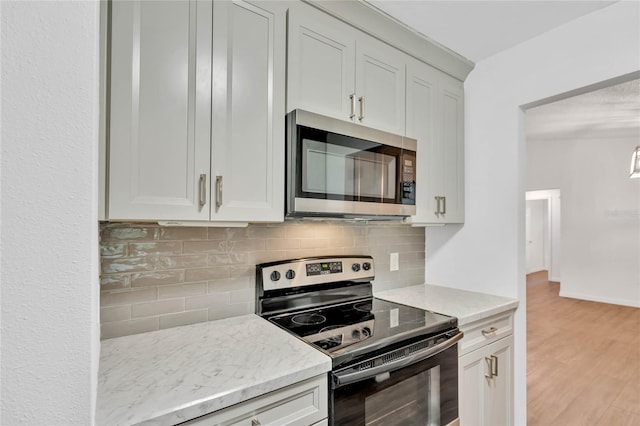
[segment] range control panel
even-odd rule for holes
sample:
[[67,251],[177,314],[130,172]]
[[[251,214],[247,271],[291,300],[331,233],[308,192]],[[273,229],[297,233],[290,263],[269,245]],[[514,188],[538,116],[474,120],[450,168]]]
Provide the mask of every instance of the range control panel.
[[323,275],[342,272],[342,262],[335,262],[326,262],[310,263],[306,264],[306,276]]
[[309,258],[288,260],[277,262],[273,262],[257,265],[257,278],[265,291],[343,281],[355,281],[364,282],[373,280],[375,276],[373,262],[373,258],[369,256],[338,256],[334,257]]

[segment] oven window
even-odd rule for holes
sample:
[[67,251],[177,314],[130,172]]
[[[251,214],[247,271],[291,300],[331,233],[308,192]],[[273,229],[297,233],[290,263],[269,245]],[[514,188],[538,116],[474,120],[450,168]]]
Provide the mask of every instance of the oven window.
[[365,425],[370,426],[440,425],[440,382],[439,365],[433,368],[371,395],[365,399]]
[[340,385],[334,372],[329,397],[330,423],[341,426],[386,425],[446,425],[458,418],[458,368],[457,345],[426,359],[399,369],[373,376],[365,375],[362,379]]

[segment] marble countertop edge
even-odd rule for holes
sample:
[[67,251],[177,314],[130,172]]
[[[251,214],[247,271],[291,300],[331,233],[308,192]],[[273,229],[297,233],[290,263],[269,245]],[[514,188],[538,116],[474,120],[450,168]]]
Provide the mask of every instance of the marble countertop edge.
[[186,404],[181,407],[174,407],[157,414],[153,417],[131,425],[158,426],[167,426],[191,420],[215,412],[229,408],[233,406],[297,383],[328,372],[331,368],[330,357],[325,362],[285,376],[279,376],[266,380],[251,387],[238,387]]
[[458,317],[458,325],[463,325],[518,308],[519,300],[510,298],[483,293],[440,286],[425,283],[418,285],[373,293],[376,297],[443,314]]

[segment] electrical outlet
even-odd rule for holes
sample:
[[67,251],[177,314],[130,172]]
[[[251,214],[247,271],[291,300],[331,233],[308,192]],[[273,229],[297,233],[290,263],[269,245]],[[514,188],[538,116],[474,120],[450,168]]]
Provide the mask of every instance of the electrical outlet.
[[398,271],[399,269],[399,253],[391,253],[390,256],[390,271]]

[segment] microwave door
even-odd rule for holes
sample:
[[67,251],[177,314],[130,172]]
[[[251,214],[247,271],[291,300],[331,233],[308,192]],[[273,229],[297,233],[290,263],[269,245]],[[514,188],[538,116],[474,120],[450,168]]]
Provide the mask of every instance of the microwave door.
[[352,200],[358,196],[357,184],[358,180],[356,161],[358,157],[354,155],[354,149],[338,145],[330,144],[324,142],[304,139],[302,153],[302,191],[316,198],[320,198],[344,200]]
[[381,153],[364,151],[359,154],[358,171],[359,194],[362,200],[384,202],[390,200],[395,200],[396,196],[395,192],[396,178],[396,161],[395,157]]

